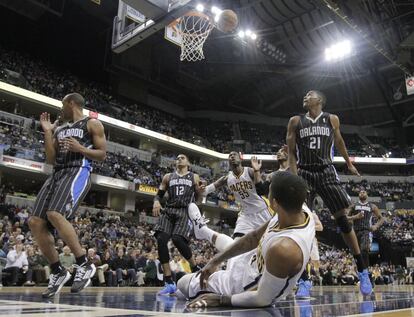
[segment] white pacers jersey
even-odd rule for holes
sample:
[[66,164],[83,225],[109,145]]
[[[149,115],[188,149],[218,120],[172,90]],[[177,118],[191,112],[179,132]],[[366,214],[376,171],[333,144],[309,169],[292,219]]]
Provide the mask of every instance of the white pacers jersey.
[[203,291],[207,291],[228,296],[241,293],[245,291],[252,290],[257,286],[265,267],[265,256],[268,249],[274,241],[283,237],[287,237],[295,241],[300,248],[303,254],[303,261],[301,270],[294,276],[288,279],[286,286],[280,294],[275,294],[275,299],[279,299],[285,296],[291,292],[299,279],[309,260],[313,241],[315,236],[315,223],[312,214],[308,208],[304,205],[303,210],[306,214],[306,218],[303,224],[289,227],[280,230],[277,213],[271,220],[257,248],[248,252],[231,259],[227,269],[215,272],[208,278],[207,290],[201,290],[199,276],[201,275],[192,274],[185,288],[188,292],[188,298],[194,298]]
[[247,214],[255,214],[259,211],[267,209],[268,207],[266,203],[262,197],[257,194],[255,186],[254,181],[249,174],[249,167],[244,167],[241,175],[237,176],[231,171],[229,172],[227,180],[227,185],[234,195],[236,200],[241,206],[241,212]]
[[283,293],[279,294],[278,298],[282,298],[292,291],[306,266],[309,261],[313,242],[315,235],[315,223],[311,212],[304,204],[303,209],[306,215],[305,223],[280,229],[277,215],[273,217],[260,241],[255,253],[251,258],[250,262],[251,272],[244,275],[243,278],[244,279],[243,284],[245,290],[249,289],[257,284],[258,280],[257,276],[261,276],[265,268],[265,256],[269,247],[271,246],[274,241],[283,237],[287,237],[295,241],[302,251],[303,256],[302,269],[294,276],[288,279],[286,287],[284,289]]

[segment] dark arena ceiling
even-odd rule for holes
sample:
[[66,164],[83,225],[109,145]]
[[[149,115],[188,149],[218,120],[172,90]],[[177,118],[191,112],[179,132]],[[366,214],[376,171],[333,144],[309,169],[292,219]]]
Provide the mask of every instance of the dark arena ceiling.
[[[340,115],[343,122],[348,124],[402,127],[414,110],[414,96],[406,96],[404,75],[414,73],[414,0],[249,0],[199,1],[209,5],[214,4],[224,9],[232,9],[239,15],[240,27],[253,29],[258,35],[256,43],[242,43],[235,34],[224,34],[214,29],[203,48],[207,59],[196,63],[183,63],[179,61],[179,49],[165,40],[161,31],[121,54],[113,54],[110,48],[113,17],[117,14],[118,1],[101,0],[99,5],[91,0],[0,0],[0,12],[2,33],[1,44],[45,59],[82,77],[105,82],[114,88],[122,80],[136,80],[136,85],[154,95],[158,95],[183,107],[188,111],[213,109],[223,111],[251,113],[277,117],[288,117],[301,111],[303,94],[310,89],[324,90],[328,98],[327,110]],[[352,41],[354,55],[340,62],[327,63],[324,59],[325,47],[345,39]],[[286,63],[280,63],[263,51],[264,46],[276,48],[286,55]]]

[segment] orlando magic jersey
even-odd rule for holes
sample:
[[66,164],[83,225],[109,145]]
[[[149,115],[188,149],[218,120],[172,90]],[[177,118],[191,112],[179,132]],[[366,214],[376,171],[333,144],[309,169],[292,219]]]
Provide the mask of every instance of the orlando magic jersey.
[[91,161],[80,153],[76,153],[66,150],[63,146],[62,142],[65,138],[69,138],[71,137],[75,139],[83,146],[87,148],[93,148],[92,138],[87,128],[87,124],[90,119],[88,116],[73,123],[65,123],[57,128],[54,134],[58,141],[58,148],[56,156],[55,169],[58,170],[64,168],[78,167],[82,167],[91,168]]
[[167,207],[172,207],[177,208],[186,207],[192,202],[194,202],[195,196],[195,186],[194,173],[190,172],[181,176],[175,172],[170,174],[169,184],[168,189],[168,194]]
[[299,167],[303,168],[310,167],[331,165],[333,161],[334,131],[330,119],[330,114],[326,112],[322,112],[317,118],[313,119],[307,115],[301,115],[299,123],[296,132],[296,139],[297,163]]
[[368,202],[363,203],[359,201],[358,202],[352,209],[352,215],[355,215],[361,212],[363,214],[363,218],[361,219],[357,219],[353,221],[353,226],[355,231],[367,230],[371,227],[373,210],[372,212],[372,204]]

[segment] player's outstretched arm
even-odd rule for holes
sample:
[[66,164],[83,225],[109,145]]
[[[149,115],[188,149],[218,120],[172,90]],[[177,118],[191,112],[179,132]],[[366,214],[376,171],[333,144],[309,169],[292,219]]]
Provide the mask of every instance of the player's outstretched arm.
[[228,176],[227,175],[220,177],[218,180],[213,183],[208,185],[209,186],[200,186],[201,192],[204,196],[206,196],[211,193],[216,191],[216,189],[217,189],[225,185],[226,185]]
[[338,116],[334,115],[330,115],[330,120],[334,130],[334,137],[335,147],[337,148],[341,155],[344,159],[347,165],[349,171],[354,175],[360,176],[360,175],[357,169],[355,168],[350,159],[347,151],[346,146],[340,131],[340,122]]
[[206,282],[211,274],[212,274],[216,271],[218,266],[223,262],[238,255],[245,253],[252,250],[257,247],[261,238],[266,230],[269,222],[267,222],[257,229],[247,234],[239,239],[234,241],[230,246],[223,251],[219,253],[208,262],[206,266],[202,269],[200,277],[200,283],[201,289],[204,289]]
[[289,166],[291,173],[298,175],[297,174],[297,170],[296,155],[295,150],[296,152],[296,131],[300,118],[299,116],[295,116],[290,118],[287,129],[287,134],[286,141],[288,148],[288,160]]

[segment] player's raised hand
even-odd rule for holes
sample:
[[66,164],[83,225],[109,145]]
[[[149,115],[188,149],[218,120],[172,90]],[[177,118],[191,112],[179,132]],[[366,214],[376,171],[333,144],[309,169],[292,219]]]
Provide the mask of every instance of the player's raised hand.
[[349,170],[351,174],[358,176],[361,176],[358,171],[352,163],[348,165],[348,170]]
[[40,115],[40,123],[42,128],[44,132],[53,131],[54,127],[55,128],[54,124],[51,123],[50,118],[50,114],[45,112]]
[[152,213],[154,217],[158,217],[160,214],[161,206],[160,202],[156,200],[155,202],[154,200],[153,206]]
[[254,171],[260,171],[260,170],[262,166],[262,161],[257,158],[258,157],[254,156],[251,159],[251,165]]

